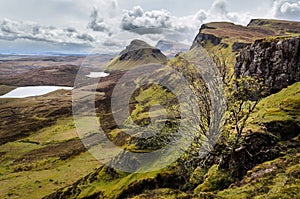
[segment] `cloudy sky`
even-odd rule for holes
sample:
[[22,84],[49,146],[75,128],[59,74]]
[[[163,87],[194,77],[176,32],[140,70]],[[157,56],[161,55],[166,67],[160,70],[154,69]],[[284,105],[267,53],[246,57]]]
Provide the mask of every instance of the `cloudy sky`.
[[300,0],[294,0],[202,0],[100,0],[0,0],[0,53],[40,53],[51,52],[74,53],[88,53],[95,50],[102,53],[111,52],[118,52],[133,39],[143,39],[154,46],[158,40],[165,39],[190,44],[200,28],[201,24],[213,21],[228,21],[240,24],[247,25],[251,18],[267,18],[286,19],[300,21]]

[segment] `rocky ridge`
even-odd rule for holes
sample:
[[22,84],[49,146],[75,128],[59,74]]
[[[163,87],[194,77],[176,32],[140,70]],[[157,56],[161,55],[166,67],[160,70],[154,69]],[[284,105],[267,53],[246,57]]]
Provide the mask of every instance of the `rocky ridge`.
[[227,22],[215,22],[204,24],[201,27],[198,34],[195,39],[191,48],[193,48],[200,45],[201,46],[207,47],[208,44],[212,44],[214,46],[218,45],[225,48],[232,46],[232,51],[236,52],[239,51],[257,40],[272,36],[290,36],[293,34],[300,34],[300,27],[299,22],[286,21],[280,20],[258,19],[254,19],[246,26],[242,26]]

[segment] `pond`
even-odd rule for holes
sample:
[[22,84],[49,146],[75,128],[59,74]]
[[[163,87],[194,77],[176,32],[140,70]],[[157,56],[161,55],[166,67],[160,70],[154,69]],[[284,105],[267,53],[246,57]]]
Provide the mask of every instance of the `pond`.
[[85,76],[88,76],[86,77],[93,78],[98,78],[105,77],[109,76],[109,74],[104,72],[90,72],[90,74]]
[[27,87],[21,87],[17,88],[6,94],[2,96],[0,96],[0,98],[24,98],[29,97],[38,96],[50,93],[51,92],[62,89],[67,90],[71,90],[74,88],[72,87],[51,86],[29,86]]

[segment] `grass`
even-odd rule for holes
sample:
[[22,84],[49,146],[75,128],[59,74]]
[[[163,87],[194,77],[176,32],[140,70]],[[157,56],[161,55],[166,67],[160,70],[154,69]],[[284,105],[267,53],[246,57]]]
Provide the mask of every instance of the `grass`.
[[[251,116],[249,122],[248,129],[256,129],[259,127],[264,131],[265,124],[277,122],[282,124],[286,123],[289,124],[293,123],[299,126],[300,124],[300,82],[299,82],[292,85],[278,93],[263,99],[258,105],[255,112]],[[286,128],[292,128],[291,127]]]
[[0,85],[0,96],[4,95],[15,89],[17,87],[12,86]]
[[230,176],[230,174],[223,170],[219,169],[217,165],[213,165],[204,176],[204,182],[199,185],[198,185],[194,191],[195,194],[199,194],[201,192],[215,192],[213,191],[221,190],[229,186],[233,181],[233,180]]
[[137,196],[133,197],[133,199],[146,199],[150,198],[161,199],[172,199],[177,198],[175,199],[182,198],[188,198],[188,194],[185,193],[177,190],[167,189],[169,188],[164,188],[160,189],[150,190],[144,192],[144,193]]
[[255,28],[262,28],[266,30],[272,31],[277,35],[286,35],[293,34],[296,32],[300,33],[300,26],[298,22],[288,21],[283,20],[265,19],[255,19],[254,21],[253,19],[248,27]]
[[10,196],[10,198],[40,198],[55,191],[60,188],[69,185],[73,183],[78,179],[93,171],[96,167],[100,166],[99,162],[87,152],[68,160],[63,162],[57,160],[51,163],[54,164],[47,169],[39,170],[34,170],[18,172],[11,173],[2,177],[0,181],[0,197],[3,198]]
[[[241,182],[230,188],[217,193],[216,197],[237,199],[244,198],[300,198],[300,172],[300,159],[299,148],[290,148],[282,153],[284,156],[271,161],[266,162],[257,166],[248,172]],[[299,132],[292,127],[296,125],[299,129],[300,119],[300,83],[296,83],[278,93],[265,98],[259,103],[255,112],[251,116],[247,129],[256,132],[264,132],[268,133],[270,124],[275,126],[282,125],[278,128],[273,128],[274,133],[282,139],[287,136],[291,135],[292,142],[299,142]],[[282,146],[287,146],[285,141],[281,141]],[[283,131],[278,133],[277,131]]]
[[167,62],[167,57],[160,53],[153,54],[152,50],[154,49],[150,48],[147,48],[143,49],[143,47],[141,50],[129,52],[127,53],[130,58],[125,60],[120,60],[122,56],[118,56],[113,59],[108,65],[106,71],[124,71],[129,70],[137,66],[154,63],[162,64]]
[[133,120],[138,121],[142,121],[145,119],[149,118],[150,114],[152,118],[163,116],[163,114],[170,114],[171,110],[171,107],[168,107],[166,111],[161,107],[160,106],[158,110],[150,110],[151,112],[145,110],[145,108],[150,107],[152,107],[156,105],[168,105],[168,101],[172,100],[176,96],[170,92],[167,91],[160,86],[158,85],[153,85],[148,88],[140,91],[136,99],[138,103],[136,106],[135,110],[132,112],[131,116]]
[[211,28],[202,30],[202,33],[215,35],[215,36],[229,40],[233,43],[234,42],[251,43],[255,41],[257,39],[261,39],[267,36],[272,33],[269,33],[269,34],[256,29],[254,29],[239,25],[236,25],[232,23],[226,22],[213,22],[211,23],[206,24],[206,25]]
[[262,41],[265,42],[277,42],[282,40],[286,40],[297,37],[300,37],[300,33],[292,33],[282,36],[271,36],[263,39]]
[[298,22],[285,21],[279,20],[272,20],[263,19],[259,20],[255,20],[247,27],[227,22],[212,22],[205,25],[211,28],[202,29],[202,33],[208,34],[212,34],[223,39],[227,41],[232,41],[229,43],[238,42],[247,43],[251,43],[256,40],[265,38],[271,36],[290,36],[295,35],[300,32],[300,26]]
[[0,159],[1,160],[0,165],[0,174],[1,178],[11,172],[12,172],[12,170],[10,166],[16,159],[20,158],[27,153],[28,153],[33,150],[41,148],[41,146],[37,145],[38,144],[19,142],[10,142],[0,146],[0,153],[4,153],[4,154]]
[[300,182],[299,178],[300,172],[300,154],[294,151],[287,155],[269,162],[266,162],[260,165],[249,171],[246,177],[242,181],[240,186],[235,186],[226,190],[222,191],[217,194],[220,198],[230,198],[234,199],[247,198],[288,198],[300,198]]
[[75,127],[74,122],[72,117],[68,117],[70,118],[65,118],[57,120],[57,121],[53,126],[44,128],[45,129],[40,130],[29,137],[26,138],[21,141],[25,142],[33,142],[38,143],[42,145],[44,145],[52,143],[61,142],[72,139],[78,137]]
[[50,157],[32,162],[25,162],[15,163],[14,161],[31,152],[38,149],[49,146],[56,143],[62,143],[68,140],[71,140],[77,137],[76,131],[74,128],[74,123],[71,117],[60,119],[52,126],[39,130],[25,139],[7,143],[0,146],[0,153],[4,154],[0,158],[0,198],[40,198],[53,192],[62,187],[64,187],[73,183],[80,178],[93,171],[93,170],[101,165],[89,152],[85,152],[73,157],[67,159],[63,161],[56,157]]
[[142,182],[144,180],[154,179],[161,171],[151,172],[152,173],[139,174],[135,173],[131,174],[121,173],[123,172],[117,172],[118,177],[113,177],[111,176],[105,171],[106,167],[103,167],[101,171],[98,173],[97,178],[95,181],[85,184],[81,184],[78,191],[81,192],[75,197],[78,198],[85,198],[94,195],[98,193],[101,193],[101,197],[106,198],[115,198],[117,197],[130,187],[130,185],[134,183],[135,184]]
[[[142,174],[117,172],[113,175],[103,168],[99,172],[94,170],[101,165],[88,151],[62,161],[56,157],[49,157],[34,162],[14,164],[14,161],[35,150],[77,138],[77,135],[72,117],[58,119],[55,124],[32,133],[27,138],[13,142],[6,143],[0,147],[0,198],[40,198],[68,185],[74,191],[71,197],[82,198],[95,196],[100,193],[102,198],[116,198],[126,192],[139,193],[151,186],[157,186],[162,179],[157,177],[170,175],[173,171],[163,170]],[[219,198],[249,198],[253,197],[260,198],[274,198],[278,197],[283,198],[299,197],[299,160],[300,156],[298,151],[293,150],[283,157],[261,164],[249,171],[241,183],[223,191],[219,191],[231,183],[232,181],[226,171],[220,170],[216,164],[208,170],[195,172],[191,184],[198,185],[194,194],[205,194],[201,192],[214,192]],[[260,102],[255,113],[251,116],[248,129],[264,130],[264,125],[274,121],[279,122],[290,121],[298,125],[300,121],[300,84],[299,82],[280,92],[264,99]],[[159,110],[147,111],[149,107],[160,104],[167,104],[166,99],[174,98],[173,94],[156,85],[141,90],[135,98],[137,104],[131,114],[132,119],[136,122],[146,120],[150,117],[158,117],[163,113]],[[229,48],[221,48],[217,46],[206,46],[209,51],[215,53],[217,57],[227,56],[226,65],[233,66],[236,54],[231,51],[233,42],[226,38],[222,41],[229,44]],[[186,197],[185,193],[168,189],[158,189],[153,191],[147,191],[135,198],[145,198],[154,197],[169,198]],[[77,126],[84,130],[84,134],[92,134],[99,126],[94,118],[87,117],[77,120]],[[100,145],[90,149],[93,154],[100,154],[104,161],[115,155],[115,151]],[[126,61],[122,63],[115,63],[118,69],[129,69],[134,64],[140,64],[144,62],[134,62]],[[118,128],[110,133],[111,139],[117,138],[121,132]],[[74,187],[73,183],[89,173],[93,174]],[[34,120],[44,120],[44,115],[33,115]],[[172,108],[176,110],[175,105],[169,107],[171,111],[167,109],[167,114],[172,113]],[[135,151],[137,146],[132,145],[130,150]],[[17,106],[18,100],[9,102]],[[176,178],[169,185],[176,182]]]

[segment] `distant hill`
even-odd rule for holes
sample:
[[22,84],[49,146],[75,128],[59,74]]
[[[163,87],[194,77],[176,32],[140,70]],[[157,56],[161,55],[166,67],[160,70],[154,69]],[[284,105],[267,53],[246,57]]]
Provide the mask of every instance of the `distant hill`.
[[185,44],[173,41],[165,40],[160,40],[155,47],[159,49],[165,54],[170,57],[175,57],[175,55],[181,52],[187,52],[189,50],[189,46]]
[[151,46],[145,42],[140,40],[134,40],[129,44],[131,45],[127,46],[125,50],[124,50],[116,57],[109,63],[106,69],[107,72],[118,71],[125,71],[133,68],[137,66],[146,64],[155,63],[166,63],[168,59],[160,50]]
[[4,85],[15,86],[44,86],[42,85],[51,86],[70,86],[70,87],[74,86],[74,82],[75,80],[80,67],[75,65],[72,65],[68,64],[70,65],[51,66],[34,69],[27,72],[22,73],[13,75],[9,75],[0,79],[0,84]]

